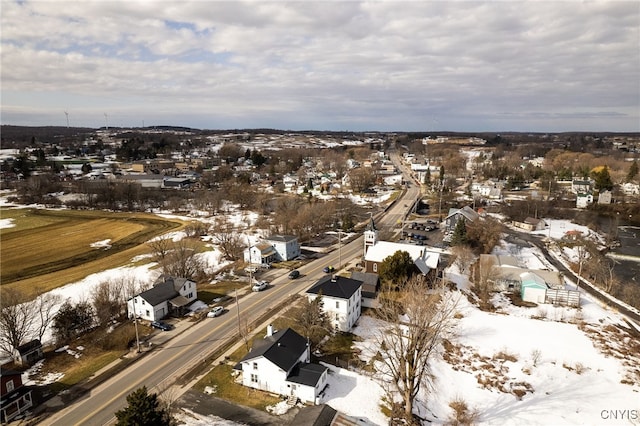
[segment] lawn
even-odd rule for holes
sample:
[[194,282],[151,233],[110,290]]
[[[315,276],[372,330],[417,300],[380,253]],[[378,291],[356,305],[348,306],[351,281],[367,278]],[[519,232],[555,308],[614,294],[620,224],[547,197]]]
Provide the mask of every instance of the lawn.
[[[150,251],[145,243],[152,238],[184,225],[181,221],[163,219],[152,215],[93,211],[47,210],[33,209],[6,209],[2,211],[2,219],[12,218],[15,227],[0,229],[1,248],[0,275],[2,286],[18,286],[31,296],[83,278],[90,274],[129,263],[133,257]],[[92,247],[92,244],[109,239],[108,246]]]

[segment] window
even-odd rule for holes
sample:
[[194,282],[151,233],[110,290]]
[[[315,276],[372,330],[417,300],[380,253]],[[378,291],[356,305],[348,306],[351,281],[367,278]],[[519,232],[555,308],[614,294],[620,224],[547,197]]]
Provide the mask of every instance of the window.
[[335,320],[337,321],[341,318],[339,318],[339,314],[336,314]]
[[258,365],[257,362],[253,362],[253,369],[256,370],[258,369]]
[[149,314],[149,310],[146,310],[146,316],[149,317],[150,313]]
[[377,272],[377,263],[373,263],[373,271],[376,272]]
[[258,383],[258,375],[256,374],[251,374],[251,382],[254,383]]
[[336,309],[340,308],[339,307],[339,301],[336,301]]
[[133,300],[135,305],[137,302],[137,298],[134,298]]
[[6,382],[6,386],[7,392],[10,392],[14,390],[14,385],[13,380],[10,380]]

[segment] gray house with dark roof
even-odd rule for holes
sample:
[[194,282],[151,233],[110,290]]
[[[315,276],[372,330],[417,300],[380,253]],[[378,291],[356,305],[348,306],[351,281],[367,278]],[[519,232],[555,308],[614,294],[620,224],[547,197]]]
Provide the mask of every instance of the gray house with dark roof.
[[307,339],[289,328],[273,333],[273,327],[269,325],[266,338],[254,342],[254,346],[249,353],[241,359],[234,369],[241,372],[240,382],[245,386],[284,396],[297,398],[305,403],[317,404],[320,393],[324,390],[327,380],[327,368],[317,364],[310,363],[310,351]]
[[197,290],[195,282],[186,278],[176,277],[162,276],[154,285],[153,287],[129,299],[127,303],[128,315],[131,318],[136,317],[150,321],[157,321],[171,314],[182,315],[186,306],[197,299]]
[[362,305],[362,281],[337,275],[327,275],[319,280],[311,287],[306,292],[308,299],[312,301],[321,294],[323,302],[323,309],[336,331],[349,332],[360,316]]

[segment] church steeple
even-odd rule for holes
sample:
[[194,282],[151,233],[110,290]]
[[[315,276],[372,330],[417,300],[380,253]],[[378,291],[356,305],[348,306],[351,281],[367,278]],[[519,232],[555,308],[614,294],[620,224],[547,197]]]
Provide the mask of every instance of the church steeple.
[[365,229],[364,234],[364,252],[363,256],[367,256],[366,255],[368,248],[376,244],[378,236],[378,231],[375,224],[372,213],[370,219],[370,220]]

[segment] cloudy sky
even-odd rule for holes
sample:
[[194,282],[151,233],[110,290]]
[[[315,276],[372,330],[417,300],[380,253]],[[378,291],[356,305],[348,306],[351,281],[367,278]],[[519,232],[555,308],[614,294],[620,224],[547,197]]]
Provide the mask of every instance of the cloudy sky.
[[612,1],[604,2],[578,1],[549,2],[533,1],[456,2],[409,1],[233,2],[211,1],[1,1],[1,124],[32,125],[66,125],[66,110],[71,126],[145,126],[167,124],[211,129],[260,128],[336,130],[583,131],[640,131],[640,1]]

